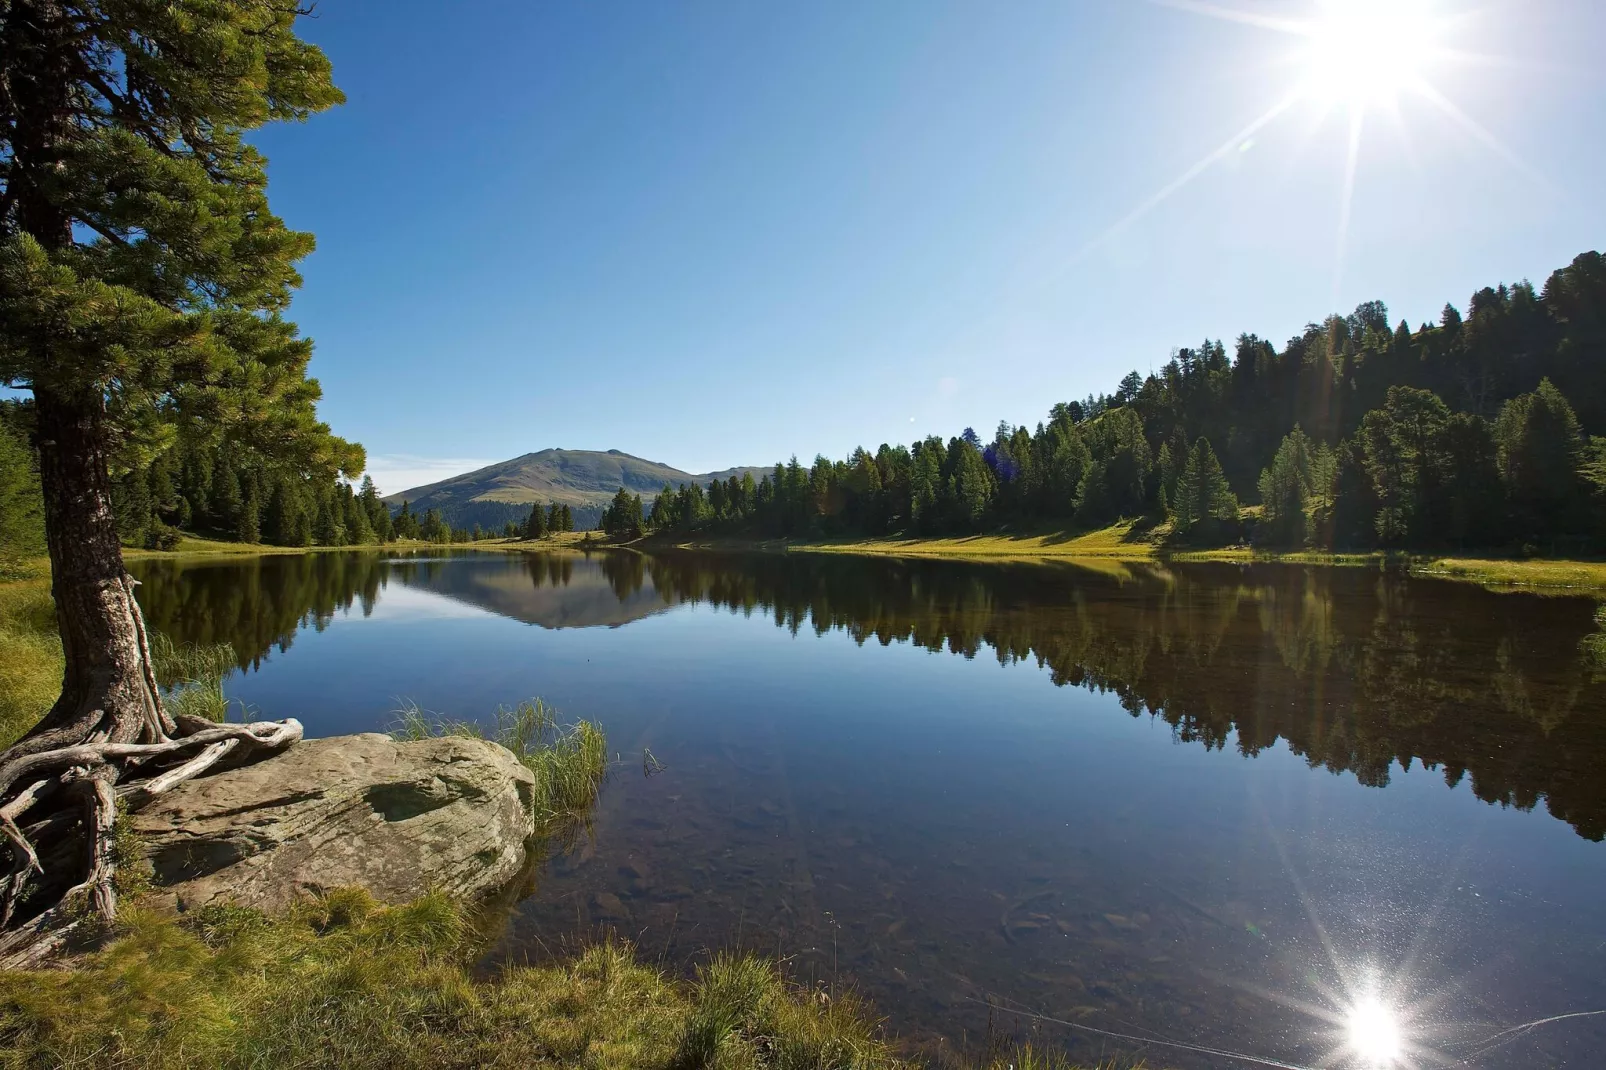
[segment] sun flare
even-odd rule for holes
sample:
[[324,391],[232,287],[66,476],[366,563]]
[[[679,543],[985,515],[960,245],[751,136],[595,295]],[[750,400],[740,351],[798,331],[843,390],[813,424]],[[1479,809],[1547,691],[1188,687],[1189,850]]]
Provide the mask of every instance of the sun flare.
[[1373,1070],[1394,1067],[1403,1054],[1401,1032],[1396,1013],[1375,995],[1364,995],[1349,1008],[1345,1020],[1345,1033],[1348,1046],[1361,1065]]
[[1306,94],[1330,106],[1344,104],[1356,109],[1371,104],[1392,104],[1403,91],[1421,83],[1425,65],[1439,47],[1439,26],[1426,0],[1326,0],[1304,30],[1309,43],[1305,56]]

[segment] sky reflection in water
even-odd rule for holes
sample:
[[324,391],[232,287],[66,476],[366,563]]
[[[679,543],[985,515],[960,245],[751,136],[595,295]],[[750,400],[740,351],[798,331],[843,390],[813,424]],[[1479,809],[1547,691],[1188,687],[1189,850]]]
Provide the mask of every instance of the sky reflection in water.
[[[907,1033],[932,1046],[974,1041],[989,1028],[1040,1035],[1085,1057],[1137,1049],[1109,1033],[1247,1053],[1298,1066],[1433,1065],[1472,1054],[1503,1030],[1539,1018],[1606,1007],[1606,776],[1606,672],[1580,654],[1594,605],[1351,570],[1202,566],[1110,570],[822,558],[451,556],[425,561],[325,554],[186,566],[142,564],[142,599],[155,625],[186,641],[230,640],[251,670],[229,688],[265,716],[301,716],[312,735],[383,729],[403,696],[449,716],[473,716],[538,693],[568,715],[601,721],[619,760],[598,810],[593,841],[554,861],[511,923],[496,956],[535,959],[607,927],[637,940],[644,955],[684,965],[734,943],[786,955],[801,978],[859,986]],[[1606,1020],[1579,1017],[1508,1036],[1472,1066],[1598,1065]],[[1198,1050],[1154,1047],[1151,1065],[1232,1065]],[[665,771],[644,779],[640,754],[649,746]]]

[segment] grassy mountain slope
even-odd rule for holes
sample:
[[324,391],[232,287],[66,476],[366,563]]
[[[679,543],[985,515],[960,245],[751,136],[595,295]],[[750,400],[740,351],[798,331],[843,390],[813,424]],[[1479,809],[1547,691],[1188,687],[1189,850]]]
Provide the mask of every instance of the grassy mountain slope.
[[761,468],[735,468],[716,473],[693,474],[617,451],[596,451],[547,449],[494,464],[479,470],[385,497],[393,507],[407,500],[416,513],[436,507],[449,522],[463,523],[456,519],[499,510],[485,508],[492,503],[509,503],[525,507],[534,502],[554,502],[571,506],[578,520],[597,517],[621,485],[649,500],[666,483],[673,485],[696,482],[706,485],[712,480],[752,471],[756,479],[769,469]]

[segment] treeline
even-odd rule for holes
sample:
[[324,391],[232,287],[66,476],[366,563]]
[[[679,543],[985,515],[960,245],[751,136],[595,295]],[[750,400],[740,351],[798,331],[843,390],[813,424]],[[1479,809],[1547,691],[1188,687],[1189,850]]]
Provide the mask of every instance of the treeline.
[[537,501],[532,507],[522,526],[516,529],[510,524],[508,534],[526,539],[541,539],[551,534],[574,531],[576,527],[574,512],[569,505],[550,502],[545,506]]
[[[1280,350],[1254,335],[1240,336],[1231,355],[1220,341],[1178,351],[1157,373],[1126,375],[1114,393],[1057,405],[1035,429],[1003,423],[986,442],[971,429],[954,438],[856,450],[845,460],[784,463],[756,483],[749,477],[702,486],[665,487],[649,507],[621,489],[604,521],[613,533],[723,531],[802,537],[963,534],[1003,528],[1102,526],[1123,517],[1170,521],[1178,537],[1322,547],[1531,546],[1557,552],[1606,549],[1606,439],[1589,436],[1606,430],[1606,258],[1589,252],[1551,275],[1540,292],[1527,283],[1479,290],[1466,316],[1447,304],[1437,325],[1390,325],[1386,305],[1373,301],[1309,327]],[[1240,502],[1264,506],[1242,517]]]
[[[227,442],[222,447],[177,445],[158,453],[149,462],[112,476],[113,506],[120,537],[126,546],[168,550],[177,545],[181,531],[215,539],[291,547],[379,544],[409,539],[440,543],[465,542],[520,535],[522,524],[509,520],[494,527],[452,526],[438,509],[415,515],[405,501],[393,515],[367,476],[356,489],[330,472],[319,474],[268,463],[249,450]],[[0,402],[0,555],[38,554],[44,551],[41,497],[37,469],[32,406],[25,401]]]
[[147,466],[114,478],[113,497],[121,537],[126,544],[157,548],[172,548],[180,530],[221,539],[290,547],[346,545],[392,541],[397,534],[371,480],[366,478],[358,491],[332,474],[318,475],[263,463],[250,453],[225,444],[220,448],[173,448],[159,455]]
[[[521,537],[528,526],[530,503],[473,500],[469,501],[448,501],[435,506],[443,522],[455,531],[466,532],[471,540],[473,531],[477,528],[486,533],[506,534],[512,537]],[[570,530],[590,530],[598,527],[603,507],[595,505],[569,505]],[[413,503],[412,511],[421,516],[430,508],[427,503]]]

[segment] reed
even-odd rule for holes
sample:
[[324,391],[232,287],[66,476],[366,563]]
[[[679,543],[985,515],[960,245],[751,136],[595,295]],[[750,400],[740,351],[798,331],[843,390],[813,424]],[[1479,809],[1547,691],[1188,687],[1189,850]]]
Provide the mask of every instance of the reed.
[[606,740],[600,728],[585,719],[565,726],[559,723],[556,711],[539,698],[508,707],[497,707],[490,730],[475,721],[449,718],[434,714],[409,701],[399,708],[390,734],[401,741],[449,736],[488,739],[505,747],[535,775],[536,784],[530,805],[537,830],[543,832],[581,819],[592,807],[605,777],[607,765]]
[[194,716],[220,722],[226,720],[230,703],[223,692],[223,682],[238,666],[238,657],[230,643],[204,645],[175,643],[165,634],[156,634],[150,640],[152,664],[168,713]]

